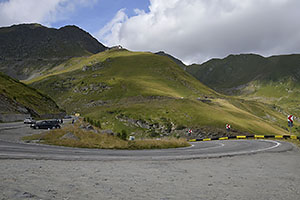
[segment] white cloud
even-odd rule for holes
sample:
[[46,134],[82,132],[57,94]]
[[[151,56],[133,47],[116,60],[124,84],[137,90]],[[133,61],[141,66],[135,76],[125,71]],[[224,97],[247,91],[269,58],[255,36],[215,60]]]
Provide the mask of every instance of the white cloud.
[[120,34],[119,36],[120,31],[120,27],[121,29],[123,23],[127,21],[128,19],[127,15],[125,13],[125,9],[120,9],[122,10],[119,10],[113,19],[101,29],[97,35],[105,40],[114,41],[118,41],[120,38]]
[[8,26],[13,24],[24,23],[40,23],[48,25],[52,23],[65,18],[68,17],[68,14],[75,10],[77,6],[81,5],[82,6],[90,6],[98,0],[9,0],[7,1],[0,2],[0,26]]
[[132,50],[158,51],[163,50],[183,60],[188,63],[195,62],[201,62],[213,57],[223,57],[232,53],[258,53],[264,55],[287,53],[300,53],[300,1],[296,0],[189,0],[182,1],[178,0],[150,0],[149,12],[136,10],[136,16],[130,17],[127,16],[124,9],[120,10],[112,21],[99,32],[98,38],[107,45],[113,46],[119,44]]

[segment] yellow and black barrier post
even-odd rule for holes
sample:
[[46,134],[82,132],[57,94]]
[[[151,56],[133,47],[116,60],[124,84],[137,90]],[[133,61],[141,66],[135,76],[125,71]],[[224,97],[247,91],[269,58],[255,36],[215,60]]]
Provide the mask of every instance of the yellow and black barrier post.
[[300,142],[300,137],[295,135],[248,135],[246,136],[237,136],[219,137],[210,138],[194,139],[190,139],[189,142],[205,141],[222,140],[229,140],[250,139],[272,139],[270,138],[279,139],[286,139],[299,140]]

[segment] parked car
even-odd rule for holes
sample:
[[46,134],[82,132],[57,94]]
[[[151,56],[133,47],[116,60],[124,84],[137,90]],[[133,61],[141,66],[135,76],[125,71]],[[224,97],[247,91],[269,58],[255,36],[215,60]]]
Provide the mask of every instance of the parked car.
[[33,118],[29,117],[28,119],[27,117],[24,121],[24,124],[35,124],[36,122]]
[[33,123],[30,127],[34,129],[46,129],[61,128],[60,124],[59,126],[59,121],[57,120],[47,120],[39,122],[38,122],[34,124]]

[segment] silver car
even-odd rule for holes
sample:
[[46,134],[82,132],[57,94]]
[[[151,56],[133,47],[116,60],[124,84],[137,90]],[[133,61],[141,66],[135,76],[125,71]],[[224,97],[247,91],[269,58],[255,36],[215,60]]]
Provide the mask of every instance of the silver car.
[[27,117],[24,121],[24,124],[35,124],[36,122],[33,118],[29,117],[28,119]]

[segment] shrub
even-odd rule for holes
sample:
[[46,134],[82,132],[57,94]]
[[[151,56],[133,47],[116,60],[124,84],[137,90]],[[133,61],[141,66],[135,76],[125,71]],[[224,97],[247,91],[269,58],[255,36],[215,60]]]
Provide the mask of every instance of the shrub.
[[119,133],[118,133],[115,135],[119,138],[121,138],[121,134]]
[[99,128],[101,128],[101,122],[99,121],[95,121],[95,126]]
[[170,133],[172,129],[172,125],[169,121],[166,125],[166,130],[169,134]]
[[127,134],[126,130],[122,130],[121,133],[121,137],[119,137],[123,140],[127,140]]
[[156,132],[154,131],[156,130],[151,130],[150,135],[150,137],[156,137],[160,136],[160,134]]
[[91,119],[90,122],[90,124],[94,126],[95,125],[95,121]]
[[182,125],[178,125],[176,128],[176,130],[182,130],[186,128],[186,126]]

